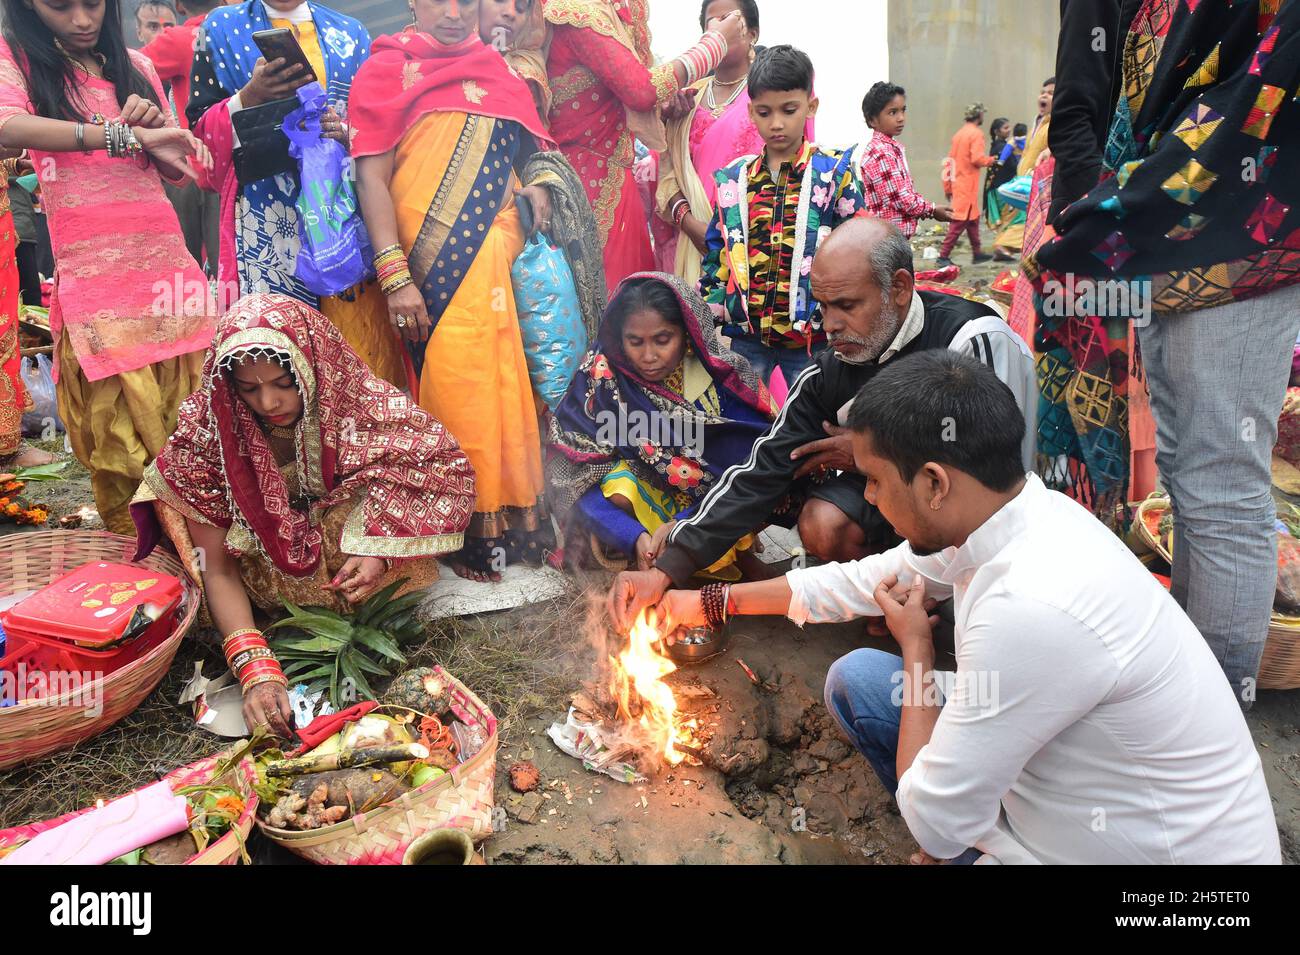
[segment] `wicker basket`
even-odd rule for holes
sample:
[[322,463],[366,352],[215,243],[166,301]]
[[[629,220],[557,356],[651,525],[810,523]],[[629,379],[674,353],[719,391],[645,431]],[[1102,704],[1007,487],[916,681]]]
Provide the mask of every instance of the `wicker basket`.
[[368,813],[360,813],[340,823],[314,830],[296,831],[272,828],[258,817],[257,826],[268,838],[307,860],[319,864],[401,865],[407,847],[418,837],[436,828],[453,827],[466,830],[476,842],[493,831],[495,766],[498,739],[496,719],[487,708],[467,687],[437,666],[434,671],[450,679],[453,713],[467,725],[480,725],[488,731],[488,741],[476,755],[447,773]]
[[1169,511],[1170,505],[1168,497],[1160,492],[1154,492],[1137,506],[1130,533],[1140,542],[1171,564],[1173,560],[1171,542],[1162,535],[1152,533],[1146,523],[1146,515],[1154,510]]
[[[0,709],[0,770],[35,760],[94,737],[137,708],[164,677],[187,630],[195,619],[201,601],[196,587],[175,557],[159,549],[138,564],[181,579],[184,591],[182,613],[173,633],[151,652],[77,691],[71,690],[59,696]],[[0,595],[39,589],[89,561],[131,563],[137,545],[133,539],[105,532],[52,531],[17,534],[0,539]],[[87,695],[87,688],[94,689],[90,702],[76,702],[77,695]],[[102,703],[102,712],[94,716],[91,711]]]
[[[240,846],[246,843],[254,824],[258,800],[253,788],[256,781],[256,771],[251,761],[245,757],[231,774],[233,786],[245,799],[245,806],[234,829],[230,830],[187,861],[185,865],[235,865],[241,858]],[[173,771],[163,778],[175,791],[187,786],[202,785],[209,782],[213,771],[226,754],[219,753]],[[88,807],[53,819],[0,831],[0,850],[15,846],[90,811],[94,807]]]
[[1283,690],[1300,688],[1300,617],[1285,615],[1275,612],[1272,616],[1258,676],[1258,688],[1265,690]]

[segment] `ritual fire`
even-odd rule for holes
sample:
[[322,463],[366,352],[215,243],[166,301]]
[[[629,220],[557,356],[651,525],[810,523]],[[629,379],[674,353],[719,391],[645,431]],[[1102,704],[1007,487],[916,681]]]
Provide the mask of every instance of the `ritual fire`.
[[617,718],[626,724],[638,726],[670,765],[679,765],[687,755],[677,748],[689,728],[679,723],[679,714],[673,691],[662,679],[677,669],[674,663],[655,649],[656,645],[662,646],[663,635],[653,612],[642,611],[631,629],[626,648],[616,657],[610,656],[609,696],[617,703]]
[[626,639],[605,631],[600,635],[604,643],[600,673],[594,681],[584,681],[573,695],[567,722],[553,725],[547,732],[561,749],[582,760],[590,768],[630,783],[665,766],[700,765],[709,733],[701,729],[700,720],[684,712],[678,698],[684,695],[688,707],[715,696],[712,690],[689,682],[672,689],[664,680],[678,669],[676,664],[665,655],[664,628],[652,612],[640,614]]

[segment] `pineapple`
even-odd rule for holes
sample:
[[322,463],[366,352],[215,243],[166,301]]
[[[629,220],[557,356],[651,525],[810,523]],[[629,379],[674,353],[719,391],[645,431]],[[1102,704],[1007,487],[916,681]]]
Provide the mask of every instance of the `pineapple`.
[[442,716],[449,711],[451,702],[449,677],[438,674],[433,668],[423,667],[405,671],[394,678],[383,697],[383,703],[406,707],[428,715]]

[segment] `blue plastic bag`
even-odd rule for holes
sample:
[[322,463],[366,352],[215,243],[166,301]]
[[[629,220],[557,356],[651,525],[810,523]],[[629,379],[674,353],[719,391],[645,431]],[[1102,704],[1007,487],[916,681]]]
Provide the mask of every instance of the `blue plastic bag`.
[[285,116],[281,128],[288,139],[290,155],[298,161],[300,186],[296,207],[298,212],[301,243],[294,274],[310,291],[321,296],[337,295],[372,274],[372,249],[360,215],[352,173],[352,162],[342,144],[322,135],[321,118],[328,106],[323,89],[318,82],[311,82],[296,91],[302,106]]
[[535,234],[512,265],[512,281],[527,364],[533,385],[552,412],[557,408],[580,364],[587,347],[587,338],[572,272],[563,252]]

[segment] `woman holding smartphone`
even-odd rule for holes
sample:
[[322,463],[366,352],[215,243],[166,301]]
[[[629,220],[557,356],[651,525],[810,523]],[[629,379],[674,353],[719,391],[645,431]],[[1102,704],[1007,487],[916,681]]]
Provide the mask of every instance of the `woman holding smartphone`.
[[[385,324],[371,320],[376,311],[361,302],[365,294],[378,294],[371,283],[322,300],[295,275],[301,233],[295,204],[300,187],[297,166],[279,122],[298,106],[297,89],[313,80],[320,81],[331,109],[322,123],[324,134],[348,146],[346,115],[348,95],[355,75],[369,53],[371,38],[360,22],[310,0],[249,0],[217,8],[207,16],[196,38],[191,97],[186,112],[192,129],[213,152],[214,169],[205,186],[221,194],[221,249],[218,273],[225,306],[241,295],[259,292],[283,293],[321,310],[374,372],[401,388],[409,386],[400,343]],[[283,56],[266,57],[254,41],[253,34],[274,29],[288,30],[310,68]]]
[[27,150],[39,177],[57,266],[50,312],[59,407],[74,453],[89,470],[98,509],[109,531],[131,534],[133,527],[127,508],[147,464],[158,452],[175,426],[180,403],[194,390],[215,325],[204,274],[190,255],[161,182],[183,183],[212,162],[206,148],[174,121],[155,71],[147,59],[124,44],[117,0],[4,0],[4,38],[0,43],[0,148]]

